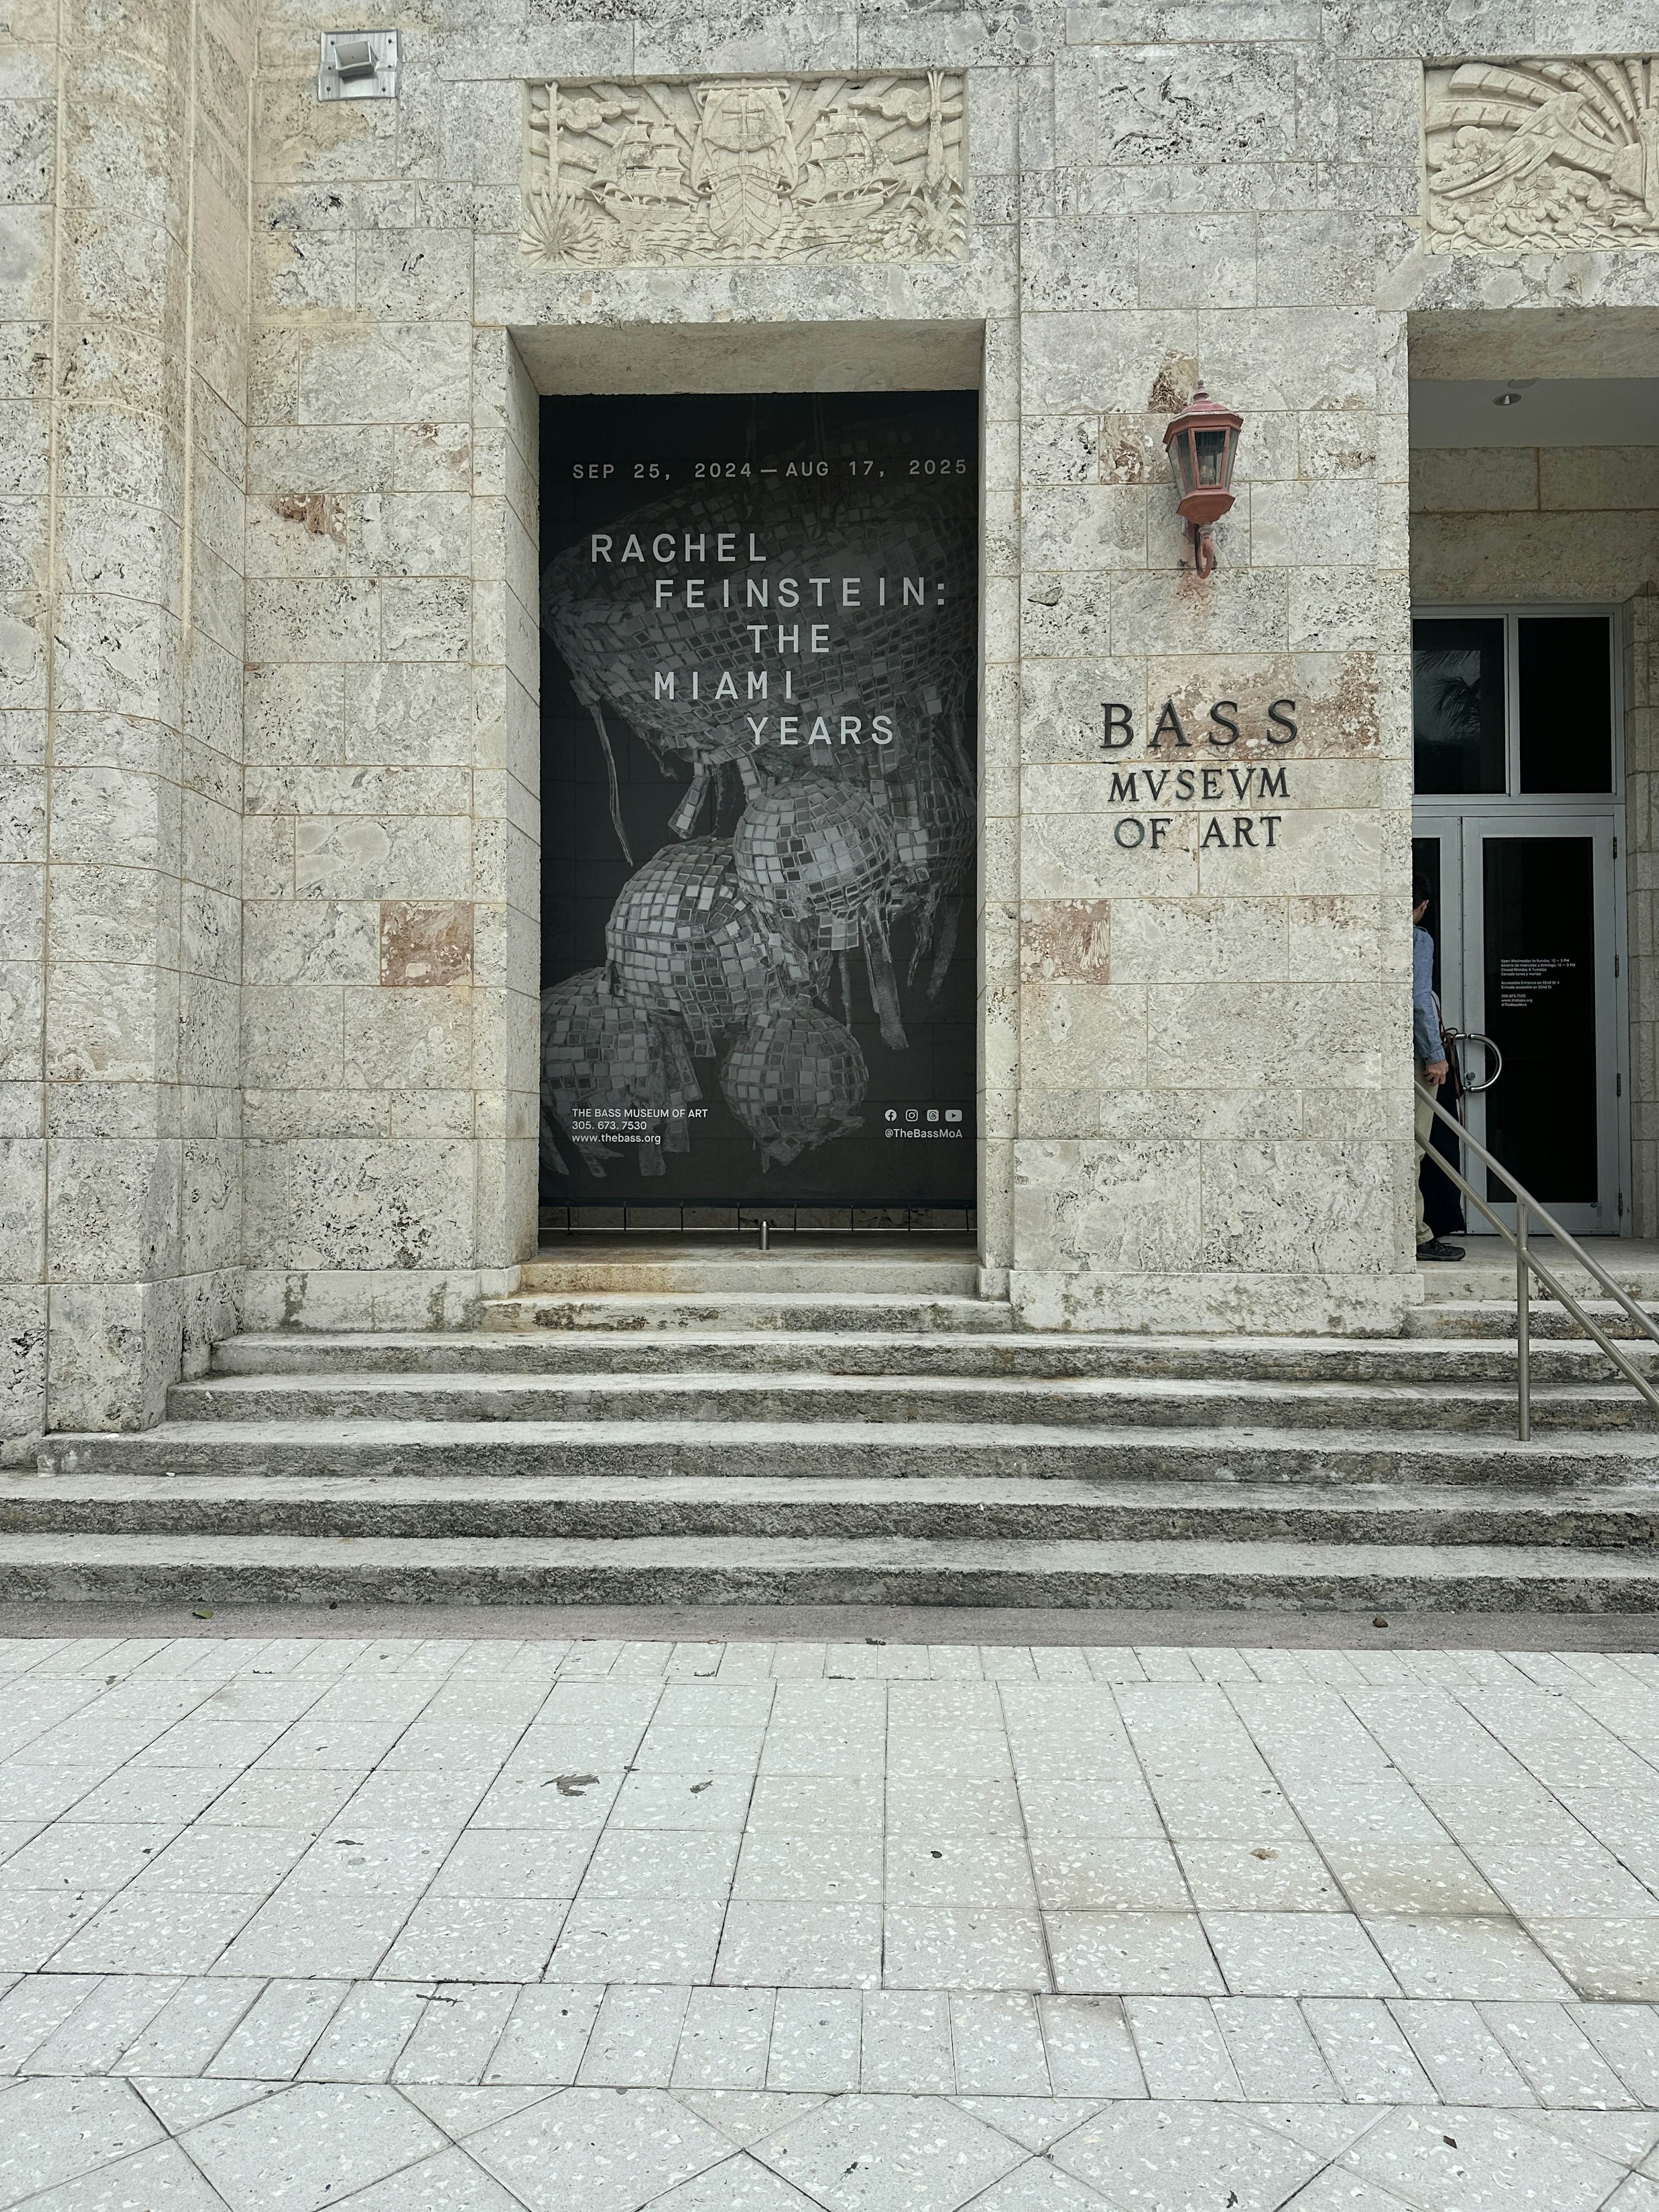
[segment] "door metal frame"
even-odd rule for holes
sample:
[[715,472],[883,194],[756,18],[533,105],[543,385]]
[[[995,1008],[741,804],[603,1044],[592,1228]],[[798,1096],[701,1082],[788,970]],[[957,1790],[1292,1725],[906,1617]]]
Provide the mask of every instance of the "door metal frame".
[[[1551,1210],[1573,1234],[1615,1235],[1621,1231],[1617,1200],[1622,1189],[1618,1111],[1625,1085],[1605,1082],[1608,1073],[1619,1077],[1617,984],[1623,981],[1622,965],[1599,956],[1614,939],[1613,913],[1617,902],[1613,878],[1618,817],[1606,803],[1599,812],[1567,812],[1516,801],[1501,811],[1467,813],[1462,817],[1462,854],[1463,997],[1470,1029],[1486,1030],[1484,845],[1487,838],[1587,838],[1591,842],[1593,927],[1599,957],[1594,978],[1595,1029],[1600,1041],[1595,1094],[1598,1167],[1597,1200],[1595,1204],[1547,1199]],[[1466,1102],[1467,1125],[1478,1141],[1487,1143],[1486,1098],[1476,1094]],[[1506,1197],[1493,1207],[1512,1228],[1514,1201]]]
[[[1443,1003],[1448,1025],[1468,1031],[1484,1028],[1484,877],[1480,846],[1485,836],[1589,836],[1595,840],[1592,884],[1598,956],[1595,1006],[1601,1045],[1598,1078],[1598,1204],[1557,1206],[1565,1227],[1579,1234],[1633,1235],[1630,1121],[1631,1071],[1625,800],[1625,726],[1620,607],[1605,603],[1520,603],[1413,605],[1415,619],[1504,620],[1505,792],[1421,796],[1413,801],[1413,836],[1437,837],[1442,843],[1441,963]],[[1613,793],[1545,794],[1519,793],[1518,619],[1554,616],[1607,617],[1609,622]],[[1486,1101],[1475,1094],[1465,1107],[1471,1134],[1485,1141]],[[1493,1206],[1512,1228],[1514,1206]],[[1493,1233],[1480,1223],[1468,1234]]]

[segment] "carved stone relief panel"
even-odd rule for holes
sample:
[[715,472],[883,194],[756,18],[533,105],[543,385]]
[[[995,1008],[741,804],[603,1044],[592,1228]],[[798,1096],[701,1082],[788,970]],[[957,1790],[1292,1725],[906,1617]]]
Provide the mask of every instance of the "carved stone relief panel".
[[800,80],[732,79],[538,83],[528,87],[523,255],[538,266],[697,265],[748,261],[847,263],[945,260],[962,252],[965,238],[966,127],[963,76],[933,70],[925,73]]
[[1428,242],[1443,249],[1477,251],[1521,247],[1653,247],[1659,240],[1659,62],[1638,58],[1474,64],[1428,69],[1425,75]]

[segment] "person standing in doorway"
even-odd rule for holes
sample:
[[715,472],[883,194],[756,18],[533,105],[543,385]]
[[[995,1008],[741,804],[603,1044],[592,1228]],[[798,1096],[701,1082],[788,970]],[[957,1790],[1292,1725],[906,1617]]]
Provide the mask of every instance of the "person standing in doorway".
[[[1446,1081],[1449,1070],[1437,998],[1433,988],[1434,943],[1424,923],[1431,896],[1428,885],[1419,877],[1413,884],[1413,1022],[1417,1081],[1437,1092]],[[1466,1255],[1462,1247],[1439,1238],[1428,1226],[1419,1163],[1416,1187],[1416,1252],[1419,1261],[1462,1261]],[[1430,1146],[1436,1121],[1431,1104],[1420,1096],[1415,1097],[1415,1134],[1419,1146]]]

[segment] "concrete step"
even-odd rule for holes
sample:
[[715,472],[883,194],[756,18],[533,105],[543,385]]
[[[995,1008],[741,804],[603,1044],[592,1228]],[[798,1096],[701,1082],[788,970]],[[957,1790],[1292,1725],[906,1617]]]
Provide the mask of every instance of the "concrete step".
[[660,1537],[605,1540],[514,1537],[423,1539],[50,1533],[0,1535],[0,1596],[11,1602],[96,1599],[120,1602],[640,1603],[860,1603],[1103,1607],[1411,1607],[1429,1609],[1648,1612],[1659,1601],[1659,1570],[1649,1558],[1567,1547],[1218,1540],[1094,1541],[927,1540],[896,1537],[787,1539]]
[[[470,1422],[842,1424],[846,1422],[1066,1426],[1110,1431],[1124,1425],[1206,1429],[1215,1425],[1433,1431],[1436,1435],[1508,1432],[1516,1420],[1514,1389],[1487,1383],[1444,1382],[1430,1392],[1418,1383],[1189,1379],[1170,1376],[997,1376],[684,1373],[667,1374],[228,1376],[173,1386],[168,1394],[169,1418],[182,1424],[223,1420],[244,1425],[305,1421]],[[1591,1383],[1542,1385],[1531,1394],[1535,1430],[1596,1431],[1653,1428],[1653,1410],[1628,1386]]]
[[[1495,1237],[1454,1238],[1464,1246],[1467,1259],[1460,1263],[1431,1263],[1420,1266],[1426,1303],[1515,1299],[1516,1270],[1514,1254]],[[1597,1238],[1584,1241],[1585,1249],[1625,1292],[1646,1305],[1659,1303],[1659,1248],[1633,1239]],[[1601,1298],[1607,1295],[1595,1276],[1547,1238],[1533,1239],[1537,1255],[1577,1299]]]
[[[1514,1343],[1456,1335],[1403,1340],[1269,1339],[861,1331],[840,1333],[690,1331],[661,1334],[434,1332],[394,1334],[251,1333],[216,1345],[211,1363],[216,1376],[333,1377],[377,1375],[407,1376],[806,1374],[880,1376],[938,1376],[1036,1378],[1155,1376],[1214,1382],[1249,1378],[1398,1382],[1435,1390],[1449,1382],[1489,1382],[1513,1392]],[[1577,1337],[1538,1344],[1532,1364],[1536,1383],[1616,1382],[1617,1371],[1593,1342]],[[1659,1366],[1659,1346],[1632,1346],[1638,1368]]]
[[[1428,1300],[1406,1313],[1406,1335],[1417,1340],[1503,1339],[1512,1343],[1516,1334],[1516,1311],[1512,1284],[1508,1297]],[[1534,1342],[1570,1340],[1595,1347],[1566,1310],[1553,1302],[1532,1304],[1528,1334]],[[1631,1341],[1639,1347],[1651,1347],[1652,1340],[1625,1310],[1611,1300],[1583,1300],[1586,1313],[1615,1341]],[[1659,1322],[1659,1304],[1644,1303],[1644,1308]]]
[[[653,1251],[649,1242],[560,1254],[474,1331],[252,1334],[216,1346],[209,1377],[174,1387],[168,1420],[144,1433],[49,1437],[36,1474],[0,1477],[0,1595],[155,1601],[873,1602],[981,1605],[1418,1606],[1443,1609],[1650,1610],[1659,1602],[1659,1426],[1599,1351],[1539,1309],[1531,1443],[1515,1441],[1513,1310],[1498,1299],[1436,1299],[1397,1340],[1048,1335],[1016,1330],[1007,1304],[978,1298],[972,1255],[956,1247],[821,1252]],[[1638,1364],[1659,1374],[1659,1346],[1638,1345]]]
[[1157,1540],[1164,1539],[1572,1547],[1600,1550],[1651,1547],[1659,1534],[1659,1487],[1531,1490],[1422,1486],[1316,1486],[1049,1480],[940,1476],[908,1480],[693,1477],[527,1476],[515,1480],[453,1475],[363,1479],[216,1474],[0,1478],[0,1531],[21,1533],[332,1536],[342,1539],[720,1537],[1058,1540]]
[[822,1418],[813,1421],[652,1420],[172,1420],[144,1431],[48,1436],[39,1455],[41,1473],[55,1475],[438,1476],[513,1479],[558,1476],[908,1480],[947,1474],[982,1478],[1496,1486],[1520,1489],[1659,1484],[1659,1440],[1652,1431],[1611,1429],[1540,1436],[1524,1445],[1500,1434],[1224,1425],[1113,1427],[945,1420],[863,1421]]
[[775,1241],[766,1253],[754,1241],[702,1243],[626,1238],[596,1240],[593,1248],[541,1253],[521,1269],[520,1290],[526,1294],[579,1297],[613,1293],[655,1297],[682,1297],[734,1291],[775,1298],[784,1296],[894,1295],[977,1297],[979,1268],[977,1252],[967,1238],[933,1243],[908,1237],[862,1243],[845,1238],[825,1243],[793,1236]]
[[826,1288],[791,1292],[783,1283],[766,1291],[739,1286],[726,1291],[654,1292],[626,1289],[580,1295],[569,1291],[529,1292],[483,1302],[480,1325],[489,1331],[599,1331],[621,1333],[783,1331],[793,1333],[896,1332],[1006,1332],[1013,1329],[1013,1314],[1008,1302],[979,1298],[973,1280],[950,1280],[915,1291],[870,1285],[866,1278],[863,1287],[839,1291]]

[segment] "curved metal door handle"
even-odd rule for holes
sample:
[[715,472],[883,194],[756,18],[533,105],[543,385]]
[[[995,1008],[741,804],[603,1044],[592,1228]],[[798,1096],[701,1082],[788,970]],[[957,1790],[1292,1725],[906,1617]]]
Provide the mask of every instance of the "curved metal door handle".
[[[1478,1095],[1490,1089],[1501,1078],[1504,1064],[1500,1049],[1492,1039],[1481,1032],[1460,1033],[1454,1042],[1454,1049],[1459,1054],[1458,1070],[1462,1089],[1467,1094]],[[1477,1045],[1483,1048],[1489,1058],[1490,1073],[1480,1082],[1470,1080],[1464,1070],[1461,1052],[1465,1045]]]

